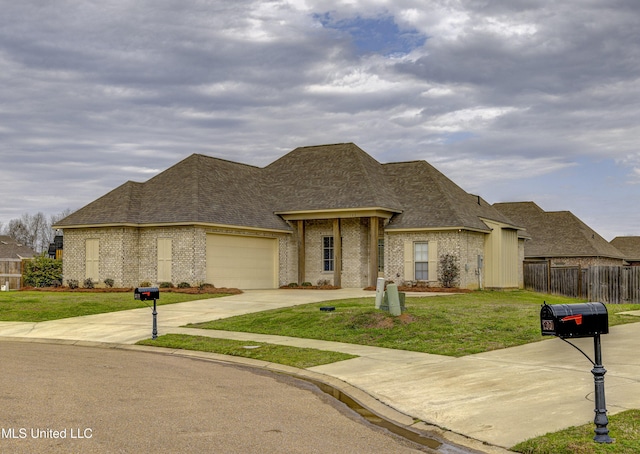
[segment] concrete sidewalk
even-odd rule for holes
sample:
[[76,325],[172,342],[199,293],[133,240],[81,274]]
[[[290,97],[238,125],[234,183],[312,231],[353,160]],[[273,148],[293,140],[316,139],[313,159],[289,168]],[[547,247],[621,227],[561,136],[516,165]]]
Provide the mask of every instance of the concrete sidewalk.
[[[310,372],[346,382],[403,414],[491,445],[507,448],[521,441],[549,432],[593,421],[594,410],[592,365],[581,354],[559,339],[550,339],[533,344],[458,358],[341,343],[277,336],[182,328],[187,323],[205,321],[281,307],[353,297],[372,297],[373,293],[355,289],[326,291],[290,290],[247,291],[243,294],[158,307],[158,334],[184,333],[314,348],[356,354],[358,358],[308,369]],[[58,339],[123,344],[130,344],[151,337],[151,309],[135,310],[38,323],[0,322],[0,336],[45,339]],[[604,366],[608,370],[605,380],[607,406],[610,414],[633,408],[640,408],[640,324],[611,327],[610,334],[602,336]],[[593,357],[593,341],[589,338],[572,341]],[[485,452],[498,452],[487,446]]]

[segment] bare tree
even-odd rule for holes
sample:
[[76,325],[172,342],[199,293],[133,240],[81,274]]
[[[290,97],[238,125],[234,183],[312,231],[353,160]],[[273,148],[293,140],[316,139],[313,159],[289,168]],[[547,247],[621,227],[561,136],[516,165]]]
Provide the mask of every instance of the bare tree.
[[51,225],[55,224],[59,221],[72,214],[75,210],[73,210],[69,208],[66,209],[60,213],[55,215],[52,215],[50,219],[51,221]]
[[37,252],[41,252],[48,244],[47,240],[48,232],[50,228],[45,216],[41,211],[34,215],[24,214],[18,219],[12,219],[9,223],[7,229],[7,234],[17,241],[33,249]]
[[53,239],[54,233],[51,226],[73,212],[73,210],[68,209],[59,214],[51,216],[49,221],[41,211],[33,215],[25,213],[18,219],[11,219],[4,229],[4,233],[10,236],[17,241],[31,248],[35,251],[39,253],[46,251]]

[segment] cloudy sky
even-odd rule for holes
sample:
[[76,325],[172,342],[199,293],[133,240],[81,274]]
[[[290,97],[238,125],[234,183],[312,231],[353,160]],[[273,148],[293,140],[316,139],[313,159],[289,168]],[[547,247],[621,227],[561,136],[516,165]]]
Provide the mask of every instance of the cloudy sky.
[[353,141],[380,162],[427,160],[469,192],[493,202],[533,200],[547,211],[570,210],[608,240],[619,235],[640,235],[640,3],[636,0],[390,0],[212,0],[106,0],[94,1],[0,0],[0,223],[40,211],[48,215],[79,208],[128,180],[144,181],[194,152],[260,166],[266,165],[296,147]]

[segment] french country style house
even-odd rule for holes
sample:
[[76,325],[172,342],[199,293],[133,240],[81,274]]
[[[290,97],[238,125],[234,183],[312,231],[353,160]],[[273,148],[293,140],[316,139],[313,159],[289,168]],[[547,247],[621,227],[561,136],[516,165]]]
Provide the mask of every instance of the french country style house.
[[374,285],[378,276],[394,282],[440,286],[440,260],[448,254],[459,267],[457,285],[462,288],[515,288],[522,286],[523,241],[521,228],[477,195],[470,195],[425,161],[380,163],[352,143],[297,148],[263,169],[195,153],[144,183],[129,181],[60,221],[54,227],[64,230],[64,280],[114,280],[115,286],[132,287],[141,283],[184,282],[245,289],[274,288],[291,283],[323,282],[342,287],[365,287]]

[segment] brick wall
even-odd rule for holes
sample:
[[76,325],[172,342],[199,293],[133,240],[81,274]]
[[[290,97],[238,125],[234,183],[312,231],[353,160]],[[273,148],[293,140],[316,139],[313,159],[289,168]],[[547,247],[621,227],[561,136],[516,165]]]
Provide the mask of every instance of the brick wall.
[[[340,220],[341,226],[342,250],[342,263],[341,288],[360,288],[368,286],[369,226],[367,218],[346,218]],[[333,236],[333,220],[313,220],[305,222],[305,269],[306,273],[305,280],[314,284],[322,280],[327,280],[333,284],[334,276],[334,271],[324,272],[323,267],[323,236]]]
[[[157,238],[172,238],[172,264],[171,281],[175,285],[181,282],[197,285],[206,282],[206,233],[220,233],[278,238],[279,285],[297,282],[297,235],[278,233],[190,226],[178,227],[69,229],[65,231],[65,252],[63,260],[64,284],[70,279],[77,279],[81,285],[85,278],[85,240],[97,237],[100,241],[100,257],[99,270],[101,283],[107,278],[114,279],[116,287],[134,287],[145,281],[157,285]],[[457,257],[460,271],[459,287],[464,288],[478,288],[477,255],[483,255],[484,241],[483,232],[455,231],[396,233],[384,232],[385,248],[385,278],[400,283],[404,281],[404,241],[433,241],[437,242],[438,256],[448,253]],[[369,218],[348,218],[341,220],[342,252],[342,287],[364,287],[368,285],[369,229]],[[333,281],[333,272],[324,272],[322,268],[322,237],[333,236],[333,220],[318,220],[305,222],[306,281],[316,284],[320,280]]]
[[[99,285],[107,278],[113,279],[115,287],[135,287],[146,281],[157,286],[158,238],[171,238],[172,248],[171,282],[175,285],[185,282],[195,286],[206,282],[206,233],[221,233],[279,238],[279,257],[280,279],[282,284],[286,283],[291,274],[295,275],[297,265],[294,247],[292,251],[292,235],[276,233],[190,226],[176,227],[67,229],[64,233],[65,239],[65,253],[63,259],[63,270],[64,284],[68,285],[68,280],[75,279],[82,285],[86,277],[85,262],[86,258],[85,243],[87,239],[99,239]],[[292,268],[292,255],[294,263]]]
[[328,280],[333,284],[333,271],[327,272],[323,271],[323,255],[322,257],[323,247],[322,238],[325,236],[333,236],[333,220],[317,220],[315,221],[306,221],[305,224],[305,280],[314,284],[321,280]]
[[363,288],[368,286],[368,276],[369,272],[368,268],[369,258],[369,219],[364,218],[341,219],[341,231],[343,244],[342,259],[343,266],[342,273],[342,287],[347,288]]
[[206,239],[203,228],[191,226],[177,227],[140,228],[139,233],[139,272],[137,286],[142,282],[149,282],[157,285],[158,267],[158,238],[171,238],[172,250],[171,282],[176,285],[182,282],[186,282],[193,286],[205,283],[206,274],[205,263],[202,251],[206,250]]
[[105,279],[109,278],[114,280],[114,286],[121,287],[133,286],[130,281],[131,273],[135,273],[137,269],[136,251],[137,243],[136,239],[137,235],[135,228],[97,228],[93,229],[69,229],[64,232],[65,250],[63,258],[63,282],[66,286],[70,280],[77,280],[81,286],[86,278],[86,239],[99,239],[99,279],[98,286]]
[[623,266],[623,260],[621,259],[606,258],[600,257],[560,257],[551,259],[551,265],[555,267],[566,266],[579,266],[582,268],[587,268],[591,266]]
[[[484,254],[484,234],[476,232],[454,230],[456,231],[443,231],[407,232],[397,233],[385,231],[385,278],[400,284],[404,282],[405,271],[404,254],[404,247],[405,241],[418,242],[436,242],[438,259],[445,254],[450,254],[458,258],[459,274],[459,287],[473,289],[478,288],[477,261],[477,256]],[[433,281],[432,285],[437,286],[441,283]]]

